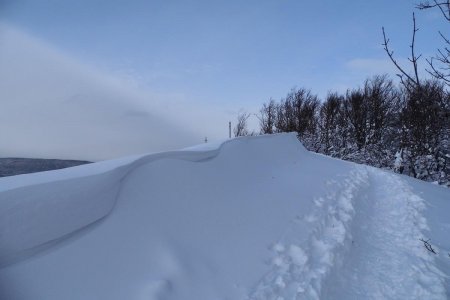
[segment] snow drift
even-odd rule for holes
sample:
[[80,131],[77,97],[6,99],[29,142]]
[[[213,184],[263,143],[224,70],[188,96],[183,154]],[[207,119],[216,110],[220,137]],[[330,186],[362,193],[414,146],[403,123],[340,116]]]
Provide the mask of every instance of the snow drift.
[[[0,299],[324,299],[445,299],[449,296],[450,244],[447,238],[450,227],[450,219],[444,211],[450,211],[450,190],[368,167],[329,158],[306,151],[293,134],[238,138],[218,145],[207,145],[176,151],[131,157],[67,169],[0,179]],[[438,254],[430,253],[419,239],[429,239]]]

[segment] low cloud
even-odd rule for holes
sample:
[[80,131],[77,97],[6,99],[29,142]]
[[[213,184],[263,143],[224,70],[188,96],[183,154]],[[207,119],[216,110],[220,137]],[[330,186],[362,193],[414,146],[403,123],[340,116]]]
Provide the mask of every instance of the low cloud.
[[99,160],[140,153],[160,151],[188,146],[200,142],[200,135],[196,133],[195,125],[186,124],[188,118],[178,118],[177,113],[181,110],[176,108],[171,110],[170,106],[176,106],[177,101],[168,96],[164,99],[157,99],[150,93],[140,90],[126,80],[106,74],[83,64],[56,50],[44,42],[21,32],[7,24],[0,24],[0,121],[0,156],[56,158]]

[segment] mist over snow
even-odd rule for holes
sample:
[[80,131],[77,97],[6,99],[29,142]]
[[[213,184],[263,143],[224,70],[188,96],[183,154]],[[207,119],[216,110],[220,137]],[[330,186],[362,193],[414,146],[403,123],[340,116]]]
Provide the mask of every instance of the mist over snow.
[[[54,49],[43,41],[29,35],[5,23],[0,23],[0,97],[1,101],[0,118],[0,135],[2,139],[0,150],[0,157],[25,157],[99,160],[141,153],[153,152],[183,147],[199,143],[207,136],[211,139],[228,136],[224,125],[223,135],[203,125],[221,118],[214,114],[219,110],[196,109],[195,104],[183,102],[182,96],[154,95],[139,88],[127,79],[111,75],[80,63],[60,51]],[[227,124],[225,117],[221,122]]]

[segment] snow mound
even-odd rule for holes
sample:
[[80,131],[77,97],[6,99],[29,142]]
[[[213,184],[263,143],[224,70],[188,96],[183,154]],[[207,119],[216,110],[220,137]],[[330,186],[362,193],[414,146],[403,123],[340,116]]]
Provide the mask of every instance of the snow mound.
[[[429,185],[371,168],[329,158],[307,152],[292,133],[266,136],[238,138],[214,145],[208,144],[176,151],[138,156],[50,172],[0,179],[0,298],[16,300],[29,299],[344,299],[446,299],[449,295],[449,263],[445,254],[450,251],[450,245],[445,238],[450,221],[446,214],[437,214],[448,207],[449,190]],[[427,251],[420,240],[432,236],[438,256]]]
[[[37,175],[30,174],[8,178],[0,181],[0,190],[2,196],[0,214],[0,266],[5,265],[18,258],[33,255],[40,247],[85,227],[103,218],[109,214],[115,205],[122,182],[126,176],[141,166],[162,159],[174,159],[190,161],[200,161],[212,158],[219,154],[224,142],[211,145],[207,144],[176,151],[130,157],[102,162],[96,164],[42,173]],[[248,138],[240,138],[241,142]]]

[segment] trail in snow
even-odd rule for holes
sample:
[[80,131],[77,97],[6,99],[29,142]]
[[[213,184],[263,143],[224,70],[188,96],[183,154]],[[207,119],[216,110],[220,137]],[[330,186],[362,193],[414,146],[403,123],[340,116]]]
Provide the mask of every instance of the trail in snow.
[[[353,203],[367,183],[367,174],[362,168],[357,168],[343,178],[338,178],[327,183],[329,191],[325,196],[314,199],[315,209],[305,217],[297,219],[295,223],[297,228],[292,228],[289,235],[284,236],[274,247],[275,256],[271,270],[261,281],[253,291],[249,299],[277,299],[320,299],[321,293],[324,281],[334,267],[341,258],[351,242],[351,232],[348,230],[354,215]],[[300,241],[296,239],[296,233],[306,226],[311,228],[309,237]]]
[[[313,200],[316,207],[311,213],[295,222],[297,229],[291,228],[288,235],[284,236],[273,247],[274,256],[271,269],[254,288],[248,299],[272,299],[276,300],[299,299],[445,299],[445,275],[435,266],[434,259],[419,240],[427,229],[426,221],[420,212],[425,208],[424,200],[412,192],[411,188],[398,176],[371,168],[360,166],[356,166],[345,178],[329,182],[328,187],[329,192],[324,196]],[[312,226],[309,238],[301,240],[296,238],[295,233],[305,226]]]
[[339,273],[331,279],[323,298],[352,299],[414,299],[445,299],[445,288],[444,275],[435,265],[433,255],[426,250],[419,239],[424,238],[428,228],[426,220],[422,215],[425,205],[424,200],[414,193],[405,181],[398,176],[367,167],[369,175],[369,188],[366,196],[361,198],[356,204],[355,208],[357,212],[352,229],[354,238],[354,243],[346,257],[345,263]]

